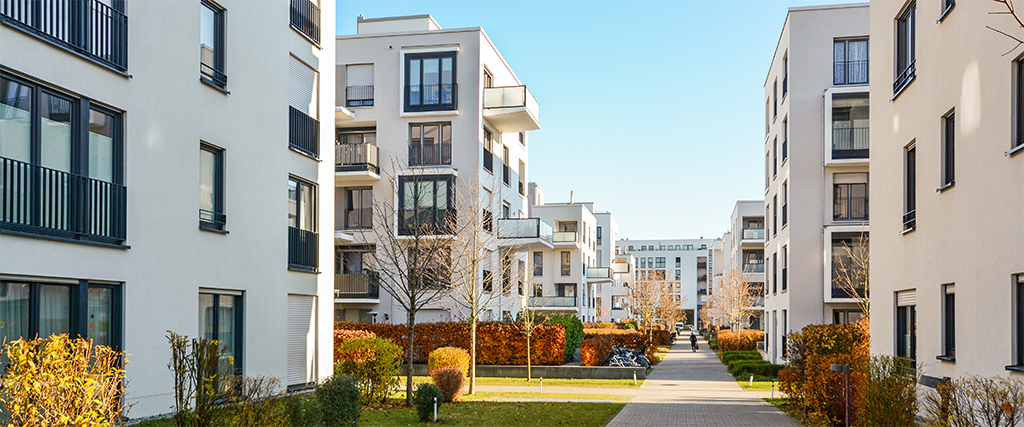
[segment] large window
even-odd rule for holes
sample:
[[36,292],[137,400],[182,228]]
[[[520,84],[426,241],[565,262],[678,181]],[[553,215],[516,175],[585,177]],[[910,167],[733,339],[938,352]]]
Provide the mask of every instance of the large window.
[[534,267],[533,274],[535,276],[543,276],[543,263],[544,265],[543,258],[543,252],[533,252],[533,263]]
[[742,252],[744,261],[743,270],[746,273],[764,273],[764,254],[763,250],[751,250]]
[[656,257],[655,260],[655,268],[666,268],[666,258],[664,257]]
[[868,40],[862,39],[855,40],[834,40],[834,85],[859,84],[864,84],[868,83]]
[[868,255],[867,238],[859,233],[832,233],[831,252],[832,256],[831,275],[832,280],[831,293],[832,298],[861,298],[866,297],[868,276],[867,265]]
[[317,204],[316,185],[307,181],[290,176],[289,181],[289,268],[295,270],[314,272],[318,270],[318,237],[316,225],[316,208]]
[[869,101],[866,92],[856,94],[835,94],[832,98],[832,159],[868,158],[869,152]]
[[956,352],[955,313],[955,285],[951,284],[943,285],[943,303],[942,312],[943,316],[942,320],[943,338],[942,342],[943,348],[943,353],[939,358],[950,360],[955,359]]
[[898,306],[896,312],[896,350],[896,356],[903,357],[916,360],[916,305],[908,304],[909,305]]
[[22,338],[30,339],[37,336],[44,338],[56,334],[79,335],[93,340],[95,344],[120,348],[122,343],[121,317],[122,313],[121,285],[93,283],[83,280],[73,284],[47,283],[28,281],[0,281],[0,341],[10,342]]
[[912,144],[905,151],[905,156],[904,203],[905,206],[903,220],[904,226],[904,230],[909,230],[916,227],[916,146]]
[[360,188],[356,189],[346,189],[345,225],[347,229],[368,229],[372,227],[373,192],[371,188]]
[[399,234],[403,235],[422,234],[445,234],[456,218],[454,205],[455,197],[455,177],[447,175],[439,176],[405,176],[399,178]]
[[852,183],[848,184],[834,184],[833,197],[833,220],[866,220],[868,217],[868,208],[867,187],[867,183]]
[[120,244],[125,238],[126,189],[123,185],[123,151],[121,114],[96,104],[88,99],[73,97],[44,86],[0,73],[0,186],[3,190],[0,201],[0,229],[54,236],[62,238]]
[[348,65],[346,69],[347,83],[345,93],[346,107],[372,107],[374,104],[374,64],[362,64],[360,65]]
[[955,125],[954,112],[950,111],[947,115],[942,118],[943,128],[942,161],[942,165],[941,169],[942,175],[941,187],[947,187],[952,185],[955,181]]
[[916,72],[915,31],[916,23],[916,3],[911,1],[896,19],[895,28],[896,33],[895,66],[895,77],[893,85],[893,92],[898,93],[914,79]]
[[223,150],[208,144],[200,143],[200,168],[199,209],[200,229],[223,230],[226,224],[226,218],[224,206],[224,165],[223,160],[224,154]]
[[222,8],[206,0],[202,0],[200,8],[200,24],[201,80],[222,89],[226,86],[225,63],[224,22],[226,11]]
[[452,139],[450,123],[432,123],[428,124],[410,124],[410,153],[409,162],[411,166],[434,165],[451,165],[451,147]]
[[[199,293],[199,319],[200,335],[205,339],[219,341],[223,352],[218,362],[219,372],[218,378],[222,379],[231,376],[237,376],[242,375],[243,359],[243,327],[244,323],[242,299],[241,294]],[[220,383],[219,387],[224,387],[227,383]]]
[[456,52],[443,52],[441,53],[409,54],[405,55],[405,100],[404,111],[428,111],[453,110],[457,109]]
[[571,273],[571,253],[567,251],[563,251],[560,253],[561,259],[561,270],[560,272],[561,276],[569,276]]

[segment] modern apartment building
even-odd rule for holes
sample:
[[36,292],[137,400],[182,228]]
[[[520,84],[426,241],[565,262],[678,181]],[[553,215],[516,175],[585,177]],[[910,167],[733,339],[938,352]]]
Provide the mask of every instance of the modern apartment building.
[[113,0],[0,1],[0,340],[68,333],[127,352],[127,394],[132,418],[168,412],[174,401],[166,331],[220,340],[226,349],[225,374],[277,377],[287,387],[305,387],[332,373],[332,244],[318,233],[332,229],[333,192],[319,192],[319,183],[332,181],[333,167],[319,160],[333,145],[331,117],[334,94],[320,79],[334,80],[334,40],[321,34],[334,35],[334,3],[303,0],[255,3],[237,0],[152,2]]
[[1024,60],[1017,42],[986,27],[1017,35],[1020,27],[1001,4],[982,2],[923,1],[872,3],[870,15],[873,50],[870,56],[872,86],[871,167],[872,217],[871,262],[871,336],[873,353],[910,357],[923,366],[923,384],[933,384],[938,377],[1017,375],[1024,370],[1024,228],[1021,218],[1024,140]]
[[674,283],[673,295],[679,303],[679,308],[685,310],[688,324],[697,324],[699,315],[699,307],[705,300],[703,296],[708,294],[710,276],[713,270],[709,269],[709,265],[713,265],[713,247],[717,239],[691,239],[639,240],[622,239],[616,242],[617,253],[633,255],[635,259],[634,280],[638,275],[655,274],[662,275]]
[[[490,231],[511,242],[491,244],[492,265],[502,265],[501,271],[485,272],[480,280],[502,282],[483,320],[492,320],[514,315],[518,308],[518,291],[523,292],[528,250],[534,244],[550,247],[550,233],[543,237],[540,221],[528,219],[527,187],[528,131],[539,129],[539,106],[527,88],[521,83],[482,28],[443,29],[428,15],[372,19],[358,18],[357,34],[337,37],[337,84],[335,166],[335,319],[340,320],[405,323],[407,313],[380,287],[375,277],[381,252],[374,230],[384,226],[372,210],[383,201],[395,210],[394,232],[401,238],[410,234],[406,224],[442,223],[454,213],[457,198],[477,197],[485,207],[479,212],[458,212],[458,215],[474,215]],[[459,317],[451,301],[438,301],[417,313],[417,321],[438,321]],[[510,244],[529,235],[531,244]],[[430,206],[420,206],[413,200],[427,201]],[[439,238],[446,238],[442,229],[438,231]]]
[[701,303],[705,303],[721,284],[724,277],[734,271],[757,290],[757,298],[750,308],[753,313],[744,323],[744,328],[763,329],[763,291],[765,283],[764,264],[764,220],[763,201],[759,200],[737,201],[731,216],[730,231],[717,240],[712,248],[713,261],[712,266],[712,285],[705,294],[700,295]]
[[[548,203],[541,205],[536,205],[531,208],[533,216],[553,230],[551,248],[533,248],[531,255],[531,272],[529,306],[535,310],[551,313],[575,315],[585,322],[596,321],[598,313],[597,304],[599,300],[597,286],[613,283],[614,279],[610,266],[611,254],[605,251],[607,267],[598,267],[598,234],[604,232],[603,228],[599,231],[599,221],[594,212],[593,203]],[[607,247],[608,242],[603,239],[601,247]]]
[[785,355],[785,334],[811,324],[853,321],[861,317],[856,300],[841,283],[842,266],[850,264],[850,254],[863,254],[861,235],[868,234],[868,150],[869,146],[868,69],[868,3],[790,8],[765,82],[765,156],[764,245],[766,351],[770,360],[777,364]]

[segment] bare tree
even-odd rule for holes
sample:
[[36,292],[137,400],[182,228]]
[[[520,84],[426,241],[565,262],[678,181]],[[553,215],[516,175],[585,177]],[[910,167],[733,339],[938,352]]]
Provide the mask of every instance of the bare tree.
[[724,323],[731,325],[737,333],[741,333],[743,321],[755,313],[754,306],[761,290],[755,285],[747,280],[746,275],[734,267],[726,271],[718,287],[713,293],[709,302],[708,314],[713,318]]
[[[450,255],[450,241],[440,237],[449,216],[454,216],[454,210],[448,208],[447,190],[438,188],[446,183],[424,175],[420,171],[409,170],[409,175],[403,175],[400,180],[395,172],[387,172],[386,177],[391,187],[405,200],[397,207],[390,198],[375,198],[372,209],[373,226],[378,270],[376,274],[379,284],[407,314],[406,356],[407,360],[406,405],[412,406],[413,386],[411,373],[414,356],[414,330],[417,312],[446,295],[444,262]],[[398,171],[399,167],[393,158],[391,171]]]
[[527,364],[527,381],[532,381],[531,344],[532,336],[537,327],[543,324],[542,319],[538,318],[537,311],[529,306],[530,293],[520,288],[520,296],[518,299],[520,311],[518,315],[520,321],[516,323],[526,336]]
[[678,304],[672,296],[673,283],[666,279],[665,271],[637,271],[633,285],[628,289],[633,313],[648,330],[648,335],[653,336],[652,328],[658,317],[668,305],[674,307]]
[[866,231],[858,234],[856,242],[852,244],[843,240],[841,251],[833,254],[833,280],[838,287],[847,294],[856,299],[865,320],[869,319],[869,235]]
[[[1010,15],[1014,20],[1014,22],[1019,29],[1024,29],[1024,21],[1015,9],[1014,0],[993,0],[994,2],[1002,4],[1006,10],[998,12],[990,12],[994,15]],[[1017,36],[1013,35],[1008,32],[1000,30],[991,26],[986,26],[986,28],[1009,38],[1018,43],[1011,49],[1002,55],[1004,56],[1014,51],[1024,43],[1024,36]]]

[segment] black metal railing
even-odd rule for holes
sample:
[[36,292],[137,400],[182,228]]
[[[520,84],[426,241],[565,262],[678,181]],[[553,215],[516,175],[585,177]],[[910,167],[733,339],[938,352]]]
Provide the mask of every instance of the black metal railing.
[[318,233],[289,226],[288,235],[288,263],[290,269],[313,272],[318,271]]
[[61,47],[83,55],[119,71],[127,71],[127,54],[128,26],[127,17],[121,12],[97,0],[0,0],[0,18],[4,23],[20,29]]
[[320,43],[320,8],[315,4],[308,0],[291,0],[291,15],[290,22],[292,26],[318,44]]
[[911,61],[900,73],[895,80],[893,84],[893,89],[894,93],[899,91],[913,79],[916,74],[916,61]]
[[224,88],[226,85],[226,74],[211,65],[201,61],[200,66],[201,76],[217,87]]
[[868,60],[850,60],[848,61],[838,61],[834,62],[834,85],[868,84]]
[[457,110],[457,84],[453,83],[448,84],[431,84],[409,85],[405,86],[405,94],[406,111],[432,111]]
[[363,274],[335,274],[335,298],[356,299],[379,299],[379,274],[370,270],[364,270]]
[[483,157],[483,164],[485,169],[490,172],[493,172],[494,154],[490,150],[485,147]]
[[204,228],[208,228],[218,230],[223,230],[226,223],[226,215],[218,212],[202,209],[200,209],[200,225]]
[[908,230],[916,227],[916,210],[911,210],[905,213],[903,217],[904,230]]
[[834,220],[868,220],[868,198],[865,196],[849,196],[836,199],[834,202],[833,217]]
[[363,208],[353,209],[345,211],[345,229],[372,229],[372,207],[365,207]]
[[379,174],[379,166],[378,162],[379,154],[379,149],[375,144],[366,142],[354,144],[336,143],[336,157],[335,161],[336,167],[336,172],[363,171],[368,171]]
[[126,237],[126,205],[127,191],[125,186],[39,166],[11,159],[0,157],[0,229],[28,233],[115,244],[123,243]]
[[307,115],[294,107],[289,107],[289,146],[314,158],[319,158],[319,121]]
[[410,144],[409,149],[409,166],[438,165],[447,165],[451,164],[451,143],[440,142],[434,144],[419,146],[415,144]]
[[[697,264],[697,268],[700,269],[706,269],[707,267],[707,262],[705,261],[698,261]],[[678,268],[679,266],[680,265],[675,266]]]
[[832,134],[832,158],[837,159],[860,158],[868,158],[869,154],[869,127],[849,127],[845,126],[839,127],[834,126]]
[[357,107],[374,106],[374,85],[364,85],[362,86],[346,86],[346,107]]
[[867,297],[867,290],[863,287],[852,289],[846,287],[838,284],[833,280],[831,291],[831,298],[862,298]]

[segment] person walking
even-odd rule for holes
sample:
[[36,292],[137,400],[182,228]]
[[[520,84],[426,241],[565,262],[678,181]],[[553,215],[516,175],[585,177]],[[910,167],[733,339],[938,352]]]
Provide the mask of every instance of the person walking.
[[692,352],[698,351],[697,350],[697,339],[696,335],[692,332],[691,331],[690,339]]

